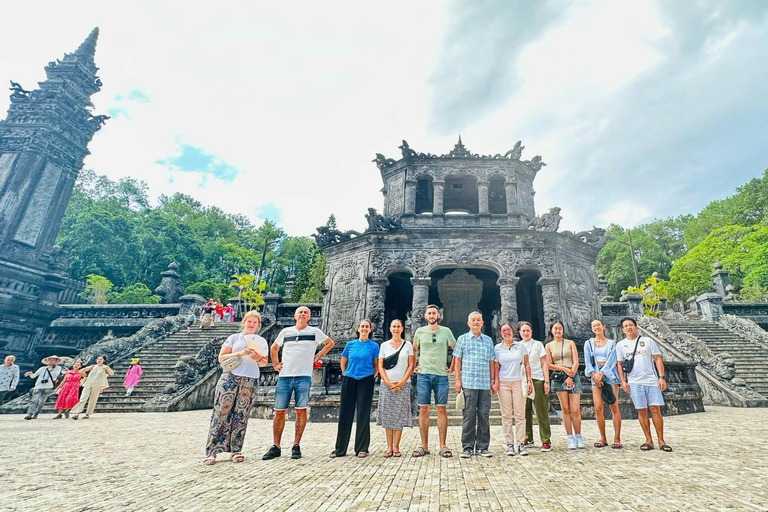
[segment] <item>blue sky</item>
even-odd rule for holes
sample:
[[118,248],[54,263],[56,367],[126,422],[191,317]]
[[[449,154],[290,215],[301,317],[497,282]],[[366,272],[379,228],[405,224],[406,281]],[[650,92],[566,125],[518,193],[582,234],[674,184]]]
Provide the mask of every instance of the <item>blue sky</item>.
[[44,64],[76,48],[95,25],[101,30],[96,56],[104,89],[93,97],[96,112],[113,116],[93,141],[85,165],[114,179],[130,175],[148,182],[152,196],[180,191],[230,212],[248,215],[253,221],[276,220],[292,235],[308,235],[333,212],[341,229],[364,229],[367,207],[382,207],[380,174],[371,160],[377,152],[396,158],[402,138],[418,151],[444,154],[453,147],[459,133],[470,151],[487,154],[504,153],[522,139],[527,159],[539,154],[548,163],[535,180],[537,212],[562,206],[562,229],[580,230],[615,222],[630,226],[661,217],[697,212],[709,201],[726,196],[768,167],[768,94],[768,2],[752,1],[523,1],[325,2],[233,2],[225,9],[211,9],[209,2],[134,2],[129,10],[108,2],[82,0],[70,3],[41,1],[33,17],[23,2],[3,6],[4,17],[17,20],[0,31],[0,80],[16,80],[28,89],[44,78]]

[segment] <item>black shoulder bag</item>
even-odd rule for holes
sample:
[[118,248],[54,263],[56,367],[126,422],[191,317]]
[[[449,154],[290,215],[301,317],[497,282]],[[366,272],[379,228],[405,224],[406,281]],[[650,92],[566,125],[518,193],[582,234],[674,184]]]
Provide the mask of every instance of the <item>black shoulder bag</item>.
[[[558,371],[552,370],[550,373],[550,380],[559,384],[564,383],[568,376],[564,371]],[[561,357],[560,361],[562,364],[564,357],[564,347],[565,339],[561,344]]]
[[625,374],[630,374],[634,366],[634,360],[640,337],[638,336],[632,353],[632,357],[629,359],[624,359],[621,364],[623,370]]
[[[601,381],[600,389],[602,398],[605,403],[609,405],[613,405],[616,401],[616,397],[611,386]],[[591,353],[592,367],[597,369],[596,363],[594,337],[590,340],[591,342]]]
[[382,364],[384,369],[389,370],[393,369],[398,363],[400,353],[405,345],[406,341],[403,340],[399,349],[395,353],[382,359]]

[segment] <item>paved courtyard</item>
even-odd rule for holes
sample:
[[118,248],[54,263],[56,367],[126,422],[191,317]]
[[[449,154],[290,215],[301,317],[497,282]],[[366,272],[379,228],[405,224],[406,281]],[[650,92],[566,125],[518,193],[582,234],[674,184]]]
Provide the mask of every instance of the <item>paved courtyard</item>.
[[[246,462],[235,465],[222,456],[214,467],[201,465],[210,411],[199,411],[165,414],[98,414],[86,421],[52,420],[50,414],[35,421],[24,421],[20,415],[0,415],[0,510],[38,511],[49,510],[154,510],[275,510],[280,511],[417,510],[768,510],[768,437],[764,423],[767,411],[709,407],[707,413],[666,418],[667,441],[675,447],[675,453],[639,452],[640,430],[636,420],[624,421],[624,450],[590,448],[598,432],[594,421],[585,422],[584,433],[589,449],[565,452],[562,426],[553,427],[555,446],[551,453],[532,452],[527,458],[504,456],[500,426],[492,428],[492,459],[440,459],[436,454],[436,429],[431,429],[433,454],[421,459],[412,459],[408,453],[418,445],[418,429],[405,430],[402,458],[383,459],[384,431],[372,424],[372,456],[365,459],[348,457],[331,461],[327,456],[335,440],[335,424],[309,424],[302,447],[305,457],[297,462],[286,456],[267,462],[260,460],[271,440],[271,421],[251,420],[245,448]],[[448,445],[459,452],[460,428],[450,426]],[[291,440],[293,424],[288,423],[284,440]]]

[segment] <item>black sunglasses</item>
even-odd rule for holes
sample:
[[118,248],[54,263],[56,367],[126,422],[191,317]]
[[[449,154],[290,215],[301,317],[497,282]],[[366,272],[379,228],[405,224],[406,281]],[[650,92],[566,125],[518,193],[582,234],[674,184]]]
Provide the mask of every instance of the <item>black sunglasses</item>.
[[437,340],[436,339],[436,333],[432,333],[432,341],[434,344]]

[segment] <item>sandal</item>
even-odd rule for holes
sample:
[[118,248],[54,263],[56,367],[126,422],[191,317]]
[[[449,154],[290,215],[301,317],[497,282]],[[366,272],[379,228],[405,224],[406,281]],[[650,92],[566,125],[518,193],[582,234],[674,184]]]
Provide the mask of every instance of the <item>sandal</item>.
[[204,465],[214,465],[216,462],[216,457],[215,455],[211,455],[207,457],[206,457],[203,462]]
[[452,451],[445,446],[443,446],[440,451],[439,453],[441,457],[446,458],[451,458],[452,456]]
[[654,446],[648,443],[643,443],[640,447],[641,451],[649,451],[654,449]]
[[388,450],[384,452],[383,457],[388,458],[392,457],[394,453],[393,451],[389,450]]
[[339,455],[341,454],[337,454],[337,453],[334,449],[329,455],[330,458],[336,458],[345,456],[345,454]]
[[412,457],[415,458],[422,457],[426,455],[430,454],[429,450],[425,450],[424,448],[420,447],[418,448],[412,452]]
[[359,458],[365,458],[369,455],[368,454],[367,452],[360,452],[356,455],[358,459]]
[[660,447],[661,450],[665,452],[671,452],[673,451],[672,447],[666,444],[662,444]]
[[399,451],[394,451],[393,454],[393,456],[397,458],[401,457],[402,453]]
[[239,463],[243,462],[245,458],[244,457],[241,453],[232,453],[230,457],[231,462],[235,463]]
[[598,448],[602,448],[607,446],[607,442],[602,440],[600,440],[594,443],[594,447]]
[[622,449],[623,447],[622,443],[618,442],[614,442],[611,446],[612,449]]

